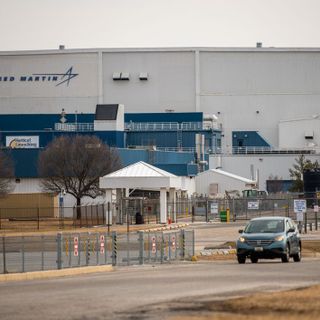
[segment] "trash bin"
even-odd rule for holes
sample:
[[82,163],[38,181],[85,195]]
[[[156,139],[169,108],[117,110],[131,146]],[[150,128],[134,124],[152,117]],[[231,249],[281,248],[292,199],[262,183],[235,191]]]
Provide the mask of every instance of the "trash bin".
[[227,212],[225,211],[220,211],[220,221],[223,222],[227,222]]
[[137,212],[136,215],[136,224],[144,224],[144,220],[142,214],[139,212]]

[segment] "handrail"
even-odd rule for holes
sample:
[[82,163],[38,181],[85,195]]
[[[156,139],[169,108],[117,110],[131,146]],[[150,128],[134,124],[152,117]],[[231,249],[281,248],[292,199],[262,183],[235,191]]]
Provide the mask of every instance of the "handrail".
[[59,131],[77,132],[78,131],[94,131],[94,127],[93,123],[71,123],[67,122],[69,123],[55,123],[54,130]]
[[179,130],[183,131],[204,130],[208,130],[210,129],[206,127],[204,128],[202,122],[184,122],[180,123],[176,122],[126,122],[125,125],[125,130],[130,131],[179,131]]
[[237,154],[241,155],[250,154],[320,154],[320,148],[284,148],[262,147],[239,147],[225,148],[217,147],[211,150],[210,149],[210,153],[215,154],[232,154],[236,155]]

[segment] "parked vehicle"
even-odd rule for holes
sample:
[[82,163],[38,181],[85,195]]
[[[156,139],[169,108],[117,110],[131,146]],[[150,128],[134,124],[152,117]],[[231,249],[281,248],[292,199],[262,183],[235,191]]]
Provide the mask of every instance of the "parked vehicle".
[[265,199],[266,198],[268,194],[267,192],[263,190],[251,189],[245,189],[247,190],[242,190],[242,197],[245,198]]
[[292,219],[285,217],[262,217],[253,219],[247,224],[244,230],[238,230],[241,235],[236,244],[237,250],[237,258],[239,263],[243,265],[246,261],[246,258],[249,257],[252,263],[257,263],[259,259],[268,259],[281,258],[282,262],[289,262],[291,256],[295,262],[301,262],[301,242],[300,235],[297,228]]

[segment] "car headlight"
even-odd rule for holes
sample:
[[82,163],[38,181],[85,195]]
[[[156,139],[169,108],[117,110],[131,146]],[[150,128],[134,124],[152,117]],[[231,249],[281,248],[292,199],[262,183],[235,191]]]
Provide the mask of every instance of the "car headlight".
[[285,239],[283,235],[280,235],[276,237],[273,239],[276,241],[283,241]]
[[241,236],[239,239],[239,241],[243,243],[244,242],[247,240],[245,238]]

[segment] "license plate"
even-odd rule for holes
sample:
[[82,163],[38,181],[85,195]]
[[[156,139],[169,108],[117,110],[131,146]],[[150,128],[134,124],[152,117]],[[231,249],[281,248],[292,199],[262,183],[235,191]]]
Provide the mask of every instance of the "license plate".
[[255,247],[254,250],[258,252],[259,252],[263,251],[263,247]]

